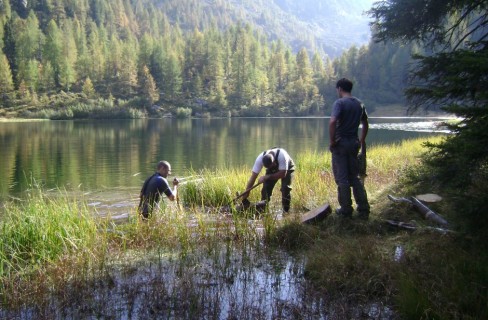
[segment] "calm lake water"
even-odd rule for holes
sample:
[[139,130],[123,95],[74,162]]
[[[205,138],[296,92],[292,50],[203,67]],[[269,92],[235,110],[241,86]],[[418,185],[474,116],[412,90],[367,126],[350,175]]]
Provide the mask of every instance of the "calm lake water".
[[[168,160],[173,166],[173,175],[183,177],[192,169],[197,172],[205,168],[214,169],[241,166],[251,167],[257,154],[271,146],[280,146],[288,150],[292,157],[307,150],[322,151],[328,148],[328,118],[240,118],[236,119],[153,119],[131,120],[11,122],[0,122],[0,201],[12,197],[22,197],[22,193],[34,182],[46,188],[76,188],[85,192],[127,190],[138,190],[144,179],[154,171],[155,164],[162,159]],[[444,131],[436,126],[442,121],[437,118],[370,118],[369,145],[398,142],[404,139],[431,135]]]

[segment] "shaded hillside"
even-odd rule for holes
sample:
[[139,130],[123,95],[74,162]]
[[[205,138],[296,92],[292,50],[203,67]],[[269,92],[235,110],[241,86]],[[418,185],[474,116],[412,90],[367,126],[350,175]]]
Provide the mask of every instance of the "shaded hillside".
[[336,57],[353,45],[362,45],[368,43],[370,36],[367,17],[362,13],[370,8],[372,0],[348,0],[344,1],[330,0],[208,0],[158,0],[158,5],[168,16],[172,22],[177,22],[184,28],[191,30],[195,28],[205,29],[213,24],[224,30],[237,21],[248,23],[271,39],[280,39],[289,44],[295,52],[304,47],[311,51],[322,51],[331,57]]

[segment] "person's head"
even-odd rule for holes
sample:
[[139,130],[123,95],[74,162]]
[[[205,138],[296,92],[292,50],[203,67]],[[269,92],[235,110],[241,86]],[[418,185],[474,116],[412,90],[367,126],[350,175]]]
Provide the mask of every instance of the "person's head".
[[265,155],[264,155],[262,159],[263,166],[268,169],[272,167],[274,163],[274,159],[275,161],[273,154],[269,153]]
[[159,161],[157,165],[157,172],[159,172],[162,176],[166,178],[170,173],[171,175],[171,166],[169,162],[167,161]]
[[341,95],[341,93],[346,93],[350,94],[353,88],[353,82],[346,78],[341,78],[343,79],[338,80],[336,84],[336,89],[338,90],[338,94]]

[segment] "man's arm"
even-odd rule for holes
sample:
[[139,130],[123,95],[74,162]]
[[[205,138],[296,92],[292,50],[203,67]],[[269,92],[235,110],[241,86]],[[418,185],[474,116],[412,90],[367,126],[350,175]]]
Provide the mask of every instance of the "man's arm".
[[172,201],[176,200],[177,196],[177,190],[179,182],[177,178],[174,178],[173,183],[173,190],[172,190],[170,195],[167,195],[168,199],[171,201]]
[[283,178],[286,176],[287,170],[280,170],[275,173],[267,175],[260,177],[259,182],[259,183],[263,183],[268,180],[278,180]]
[[362,120],[361,119],[362,127],[360,138],[361,148],[365,148],[366,142],[365,143],[369,128],[369,123],[367,118],[366,118]]
[[331,116],[329,123],[329,140],[330,138],[329,148],[330,148],[334,147],[337,141],[335,141],[335,136],[337,119],[335,116]]
[[[246,189],[244,190],[248,190],[253,187],[255,182],[258,175],[258,173],[252,172],[246,185]],[[243,200],[248,198],[250,192],[245,192],[247,193],[243,194],[242,199]]]

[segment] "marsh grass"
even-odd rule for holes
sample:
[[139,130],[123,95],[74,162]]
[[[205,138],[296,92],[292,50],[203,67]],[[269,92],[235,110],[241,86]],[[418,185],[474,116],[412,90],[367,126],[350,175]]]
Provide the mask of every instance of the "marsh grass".
[[[11,307],[36,300],[37,308],[49,314],[56,304],[45,304],[46,297],[55,296],[62,305],[80,301],[80,309],[91,310],[101,318],[117,314],[127,317],[141,315],[169,318],[219,318],[222,301],[218,298],[236,282],[236,276],[245,270],[244,279],[251,279],[257,271],[251,266],[262,265],[255,256],[282,249],[304,261],[303,271],[292,271],[297,275],[303,273],[315,291],[327,299],[332,318],[356,318],[359,306],[372,302],[394,307],[401,318],[475,319],[486,316],[487,254],[479,254],[475,259],[469,238],[456,234],[444,235],[428,229],[429,224],[407,206],[391,203],[387,198],[388,194],[405,197],[413,195],[417,186],[402,184],[405,175],[414,174],[412,170],[424,149],[422,140],[409,140],[400,144],[371,146],[368,150],[368,174],[366,188],[372,205],[371,220],[341,219],[332,215],[316,225],[305,225],[298,222],[301,214],[326,202],[336,207],[336,187],[332,176],[330,152],[312,152],[296,155],[297,168],[293,188],[291,213],[284,216],[278,213],[281,205],[278,186],[267,210],[261,214],[246,215],[236,210],[232,201],[236,191],[242,192],[249,176],[249,168],[245,167],[189,173],[196,179],[189,179],[179,187],[182,209],[173,203],[162,206],[149,221],[141,221],[133,211],[127,223],[112,224],[109,216],[100,220],[82,202],[65,197],[49,198],[39,189],[25,202],[7,204],[1,223],[2,237],[0,241],[1,281],[0,294],[4,305]],[[226,316],[246,319],[271,317],[254,308],[264,302],[249,300],[250,305],[238,306],[234,296]],[[420,228],[412,232],[388,226],[382,221],[388,219],[415,220]],[[278,304],[272,306],[274,318],[293,318],[303,310],[287,309]],[[119,302],[107,309],[102,301],[110,298],[113,287],[122,290]],[[397,261],[394,257],[396,247],[404,248],[404,255]],[[258,201],[260,194],[258,188],[251,193],[250,201]],[[72,310],[71,318],[82,311]],[[277,270],[283,270],[282,263],[277,263]],[[230,209],[223,213],[221,208],[226,206]],[[295,267],[287,267],[291,270],[302,270]],[[435,210],[448,210],[440,206]]]
[[65,255],[75,254],[93,246],[97,235],[97,227],[84,204],[67,198],[48,198],[38,189],[33,189],[33,195],[18,205],[11,203],[7,204],[0,225],[2,236],[0,240],[0,276],[14,272],[23,273],[29,270],[58,260]]

